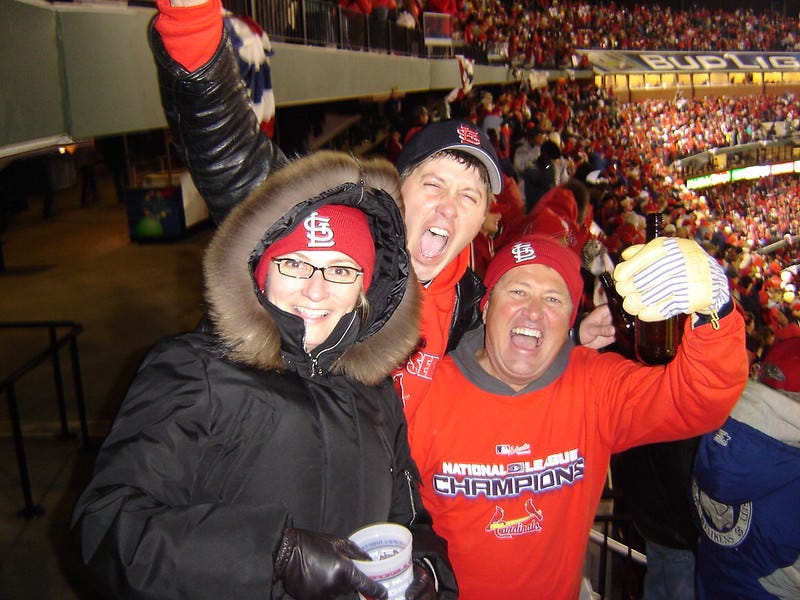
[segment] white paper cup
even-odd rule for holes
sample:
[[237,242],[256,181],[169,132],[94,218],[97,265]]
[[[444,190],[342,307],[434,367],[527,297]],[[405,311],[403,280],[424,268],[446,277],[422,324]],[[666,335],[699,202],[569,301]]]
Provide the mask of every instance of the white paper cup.
[[378,523],[361,528],[348,537],[372,558],[372,561],[354,561],[355,565],[366,575],[386,588],[388,593],[388,600],[402,600],[406,590],[413,580],[412,557],[412,535],[409,529],[396,523]]

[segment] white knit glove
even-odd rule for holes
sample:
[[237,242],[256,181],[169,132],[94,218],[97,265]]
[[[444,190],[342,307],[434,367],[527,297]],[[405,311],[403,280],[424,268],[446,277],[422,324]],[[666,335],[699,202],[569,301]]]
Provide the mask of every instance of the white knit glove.
[[645,245],[635,245],[628,248],[622,253],[622,261],[614,270],[617,291],[624,297],[623,309],[645,321],[660,321],[679,314],[699,313],[709,315],[714,314],[729,301],[730,295],[726,275],[715,259],[705,252],[696,241],[679,238],[658,237]]

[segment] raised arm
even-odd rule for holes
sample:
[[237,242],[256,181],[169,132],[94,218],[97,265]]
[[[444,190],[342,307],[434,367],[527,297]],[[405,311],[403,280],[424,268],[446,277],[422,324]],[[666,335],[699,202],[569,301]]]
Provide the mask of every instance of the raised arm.
[[617,289],[625,298],[625,309],[642,319],[654,321],[683,313],[690,315],[676,357],[666,366],[644,367],[631,362],[623,363],[617,377],[609,378],[617,386],[605,396],[624,399],[606,410],[611,416],[606,422],[615,424],[615,432],[607,434],[615,440],[614,452],[645,443],[683,439],[710,431],[721,424],[740,395],[749,375],[744,340],[744,325],[740,311],[731,300],[726,278],[721,266],[694,241],[671,238],[658,238],[643,246],[636,246],[623,253],[624,260],[614,271]]
[[167,121],[180,153],[209,209],[215,222],[220,222],[234,206],[241,201],[274,170],[287,162],[284,155],[259,128],[258,120],[251,109],[245,87],[240,78],[236,59],[224,28],[220,1],[215,0],[199,3],[195,0],[158,0],[159,13],[153,20],[149,29],[150,44],[157,67],[162,103]]

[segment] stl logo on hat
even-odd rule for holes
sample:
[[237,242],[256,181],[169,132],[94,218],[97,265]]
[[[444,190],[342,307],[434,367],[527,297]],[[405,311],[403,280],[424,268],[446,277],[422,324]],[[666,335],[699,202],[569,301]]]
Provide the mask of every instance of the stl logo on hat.
[[463,124],[458,127],[456,131],[458,135],[461,142],[477,146],[481,146],[481,142],[478,131],[469,127]]
[[331,247],[335,246],[334,233],[330,226],[330,218],[321,216],[315,210],[303,221],[303,225],[306,231],[306,236],[308,240],[308,248]]
[[532,260],[536,258],[536,254],[532,245],[528,242],[518,242],[511,248],[511,252],[514,258],[516,263]]

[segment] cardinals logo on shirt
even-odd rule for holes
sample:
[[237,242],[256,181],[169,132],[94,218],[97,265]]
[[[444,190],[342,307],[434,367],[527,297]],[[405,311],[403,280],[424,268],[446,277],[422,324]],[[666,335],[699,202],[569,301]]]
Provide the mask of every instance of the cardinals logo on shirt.
[[495,512],[485,530],[487,532],[492,533],[500,539],[508,539],[515,536],[538,532],[542,530],[542,523],[544,519],[542,511],[536,508],[533,501],[530,497],[524,504],[524,509],[525,515],[517,518],[510,519],[506,519],[504,509],[499,506],[495,506]]

